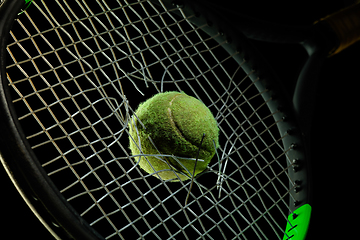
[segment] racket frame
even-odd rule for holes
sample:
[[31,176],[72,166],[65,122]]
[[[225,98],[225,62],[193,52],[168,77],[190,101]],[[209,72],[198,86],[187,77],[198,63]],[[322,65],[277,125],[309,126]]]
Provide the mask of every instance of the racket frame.
[[[13,22],[24,5],[24,0],[5,0],[0,8],[0,79],[1,83],[0,90],[1,103],[0,110],[3,115],[0,119],[1,126],[8,126],[0,128],[3,136],[10,136],[0,145],[1,161],[13,182],[26,202],[35,214],[56,239],[64,238],[87,239],[103,239],[89,224],[85,222],[60,193],[48,177],[27,142],[16,116],[15,111],[12,106],[5,72],[1,72],[1,69],[5,69],[6,57],[6,46],[10,30]],[[211,36],[217,36],[216,41],[221,42],[227,41],[224,48],[231,52],[235,49],[241,50],[242,54],[237,55],[237,62],[243,62],[244,58],[247,63],[244,69],[247,73],[254,72],[250,75],[253,81],[260,79],[256,84],[260,91],[268,90],[263,95],[264,99],[270,100],[269,106],[272,112],[277,112],[273,117],[280,122],[279,128],[281,136],[288,135],[284,143],[285,147],[292,148],[289,152],[289,157],[292,161],[292,165],[289,169],[290,179],[298,179],[297,186],[291,190],[291,194],[295,198],[290,200],[291,213],[310,202],[310,188],[308,170],[309,159],[308,148],[303,140],[303,132],[297,125],[295,114],[292,110],[293,106],[285,99],[290,96],[284,96],[280,82],[276,81],[277,77],[258,51],[245,38],[241,33],[231,34],[234,24],[224,20],[212,21],[218,17],[207,12],[207,8],[199,7],[189,2],[182,5],[182,10],[188,15],[201,15],[201,18],[194,18],[194,24],[207,24],[212,26],[204,30]],[[296,101],[301,102],[302,94],[298,94]],[[169,6],[174,3],[168,1],[163,4]],[[12,159],[7,162],[3,159]],[[301,80],[300,85],[305,83]]]

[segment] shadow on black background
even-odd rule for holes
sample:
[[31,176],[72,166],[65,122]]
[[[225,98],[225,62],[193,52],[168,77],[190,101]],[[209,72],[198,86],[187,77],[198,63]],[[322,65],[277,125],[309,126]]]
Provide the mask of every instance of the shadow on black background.
[[[321,73],[313,122],[312,137],[312,157],[314,197],[311,225],[307,239],[329,239],[339,235],[343,239],[349,238],[353,227],[348,223],[356,221],[350,219],[356,210],[356,195],[357,191],[353,191],[357,178],[357,163],[359,159],[357,153],[359,142],[357,137],[358,129],[358,119],[359,101],[358,97],[360,77],[360,42],[354,46],[333,57],[328,59]],[[0,201],[2,220],[1,229],[3,233],[7,233],[8,239],[25,239],[31,237],[39,239],[53,239],[50,235],[25,204],[2,168],[0,172],[1,184],[3,188]],[[315,20],[331,12],[347,3],[347,1],[340,1],[336,3],[329,3],[329,1],[303,1],[295,3],[291,1],[281,1],[277,3],[272,3],[253,0],[250,7],[242,7],[237,0],[232,9],[239,8],[239,12],[253,15],[265,19],[271,18],[274,22],[293,24],[310,24]],[[302,61],[303,52],[289,52],[286,46],[284,49],[279,49],[276,56],[284,72],[280,74],[281,78],[287,75],[286,71],[292,72],[289,78],[300,69],[298,62]],[[292,58],[290,62],[287,57]]]

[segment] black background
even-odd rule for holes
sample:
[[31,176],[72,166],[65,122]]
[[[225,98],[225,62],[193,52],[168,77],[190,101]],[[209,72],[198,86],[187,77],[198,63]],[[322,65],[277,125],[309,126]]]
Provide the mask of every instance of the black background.
[[[357,154],[359,143],[357,136],[358,132],[357,114],[359,107],[358,93],[360,77],[360,42],[345,51],[327,60],[322,70],[315,104],[315,113],[312,127],[312,149],[313,153],[312,162],[314,181],[314,193],[313,212],[310,228],[307,239],[324,239],[337,238],[348,239],[355,236],[357,216],[357,192],[354,187],[356,186],[358,167],[357,162],[359,158]],[[313,1],[266,1],[257,0],[243,5],[242,1],[229,1],[229,6],[241,13],[249,14],[259,18],[270,19],[274,22],[297,25],[304,24],[312,24],[315,20],[332,12],[348,4],[353,1],[325,1],[321,0]],[[39,239],[53,239],[50,235],[30,210],[12,185],[4,170],[0,168],[1,185],[3,189],[0,199],[2,221],[1,228],[4,237],[17,240],[32,237]],[[276,45],[272,47],[259,43],[260,48],[264,50],[264,55],[270,54],[272,58],[276,57],[277,61],[275,68],[282,71],[280,75],[284,81],[291,80],[300,69],[304,54],[297,48],[290,52],[291,46],[280,47]],[[228,2],[223,0],[222,4]]]

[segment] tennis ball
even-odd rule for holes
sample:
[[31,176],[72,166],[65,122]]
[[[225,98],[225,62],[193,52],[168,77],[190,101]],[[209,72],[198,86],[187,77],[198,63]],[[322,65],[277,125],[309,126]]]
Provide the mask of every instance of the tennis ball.
[[[202,102],[195,98],[179,92],[164,92],[155,95],[146,101],[140,104],[129,124],[129,131],[130,149],[135,159],[143,170],[150,174],[158,172],[152,175],[158,177],[164,180],[179,181],[178,177],[182,180],[191,179],[194,169],[196,163],[195,175],[205,170],[207,166],[213,157],[216,149],[219,145],[218,134],[219,136],[219,130],[215,119],[211,112]],[[147,161],[144,156],[135,156],[141,154],[146,154]],[[175,170],[178,174],[176,175],[171,169]],[[198,154],[198,161],[195,160]]]

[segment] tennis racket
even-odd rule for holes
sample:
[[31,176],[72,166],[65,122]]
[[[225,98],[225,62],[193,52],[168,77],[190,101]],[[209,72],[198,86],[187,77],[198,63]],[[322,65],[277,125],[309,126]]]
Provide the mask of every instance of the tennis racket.
[[[328,57],[351,45],[359,39],[359,4],[321,20],[313,26],[298,27],[280,26],[245,17],[234,15],[231,11],[197,1],[45,1],[3,0],[0,4],[0,104],[1,162],[19,192],[34,213],[56,239],[290,239],[294,240],[305,239],[311,216],[310,127],[312,113],[307,107],[312,104],[319,65]],[[157,93],[171,90],[182,91],[201,100],[214,114],[220,130],[220,148],[207,170],[192,180],[175,182],[164,181],[141,171],[129,150],[128,123],[138,104]],[[294,93],[286,90],[268,63],[248,39],[272,42],[302,44],[309,56],[298,79]]]

